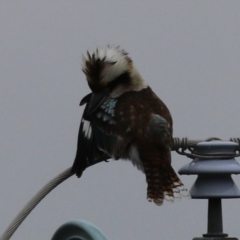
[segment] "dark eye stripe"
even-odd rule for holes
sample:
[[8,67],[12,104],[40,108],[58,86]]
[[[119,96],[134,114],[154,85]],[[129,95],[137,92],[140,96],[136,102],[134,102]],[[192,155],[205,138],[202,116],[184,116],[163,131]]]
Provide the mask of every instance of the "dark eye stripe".
[[131,82],[131,78],[129,72],[125,72],[115,79],[113,81],[109,82],[108,86],[110,89],[114,89],[115,88],[119,85],[129,85]]

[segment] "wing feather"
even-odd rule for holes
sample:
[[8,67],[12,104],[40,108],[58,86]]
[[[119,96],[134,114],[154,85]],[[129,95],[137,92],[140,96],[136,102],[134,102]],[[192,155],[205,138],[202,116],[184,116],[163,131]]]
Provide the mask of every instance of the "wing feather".
[[[83,116],[80,124],[78,138],[78,142],[76,156],[72,167],[72,171],[80,177],[83,171],[88,167],[102,161],[106,161],[107,159],[111,158],[117,139],[116,137],[106,134],[101,130],[90,120],[85,118],[89,105],[88,101],[84,111]],[[84,101],[91,99],[88,94],[84,99],[83,97]]]

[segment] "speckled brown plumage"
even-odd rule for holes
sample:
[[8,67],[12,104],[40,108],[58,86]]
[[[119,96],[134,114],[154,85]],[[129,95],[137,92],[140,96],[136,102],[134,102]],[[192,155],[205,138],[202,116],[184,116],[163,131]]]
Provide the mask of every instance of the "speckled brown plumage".
[[88,164],[97,159],[106,159],[110,158],[119,159],[129,159],[137,168],[145,173],[147,184],[147,199],[154,202],[158,205],[162,205],[164,199],[174,200],[174,196],[181,193],[183,185],[171,165],[171,152],[173,128],[173,123],[171,115],[167,107],[152,90],[140,75],[126,52],[117,48],[108,47],[105,49],[98,49],[92,53],[87,52],[87,56],[84,59],[83,70],[92,93],[83,98],[81,103],[86,105],[81,123],[79,134],[78,149],[72,170],[75,173],[80,176]]

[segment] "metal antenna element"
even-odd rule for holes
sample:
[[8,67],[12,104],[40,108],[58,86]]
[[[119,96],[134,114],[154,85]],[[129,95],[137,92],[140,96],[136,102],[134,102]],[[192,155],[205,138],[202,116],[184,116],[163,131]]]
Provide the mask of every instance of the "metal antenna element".
[[74,174],[71,172],[71,168],[68,168],[68,169],[64,171],[54,178],[41,189],[26,205],[22,210],[15,218],[3,234],[0,239],[1,240],[9,240],[13,234],[24,220],[35,207],[45,196],[57,186],[65,180]]
[[193,199],[208,199],[208,222],[207,233],[200,237],[195,238],[192,240],[237,240],[237,238],[225,238],[229,235],[223,232],[222,209],[221,199],[228,198],[240,198],[240,192],[232,179],[231,174],[240,174],[240,164],[233,158],[239,150],[239,145],[234,142],[228,142],[215,141],[211,142],[204,142],[198,143],[192,155],[196,156],[191,163],[184,166],[179,170],[179,174],[192,175],[198,175],[197,179],[190,190],[190,194]]
[[198,157],[203,158],[210,159],[216,159],[216,157],[219,159],[224,159],[227,157],[239,157],[240,155],[240,138],[230,138],[230,140],[224,140],[226,141],[224,142],[228,141],[237,143],[238,146],[235,152],[223,152],[223,149],[219,148],[218,151],[214,152],[203,152],[205,153],[199,152],[197,154],[196,149],[197,145],[201,142],[219,141],[225,141],[215,137],[214,137],[203,140],[191,140],[187,138],[181,138],[183,139],[177,138],[173,138],[173,142],[172,151],[176,151],[178,154],[187,156],[188,157],[193,159]]

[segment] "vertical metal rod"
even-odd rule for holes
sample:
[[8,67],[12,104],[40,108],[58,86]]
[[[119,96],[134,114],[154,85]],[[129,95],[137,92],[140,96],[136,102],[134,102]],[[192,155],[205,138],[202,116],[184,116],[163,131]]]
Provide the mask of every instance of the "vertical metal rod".
[[222,209],[221,198],[209,198],[208,203],[208,232],[202,236],[206,237],[226,237],[229,235],[224,233],[223,232],[223,228],[222,213]]

